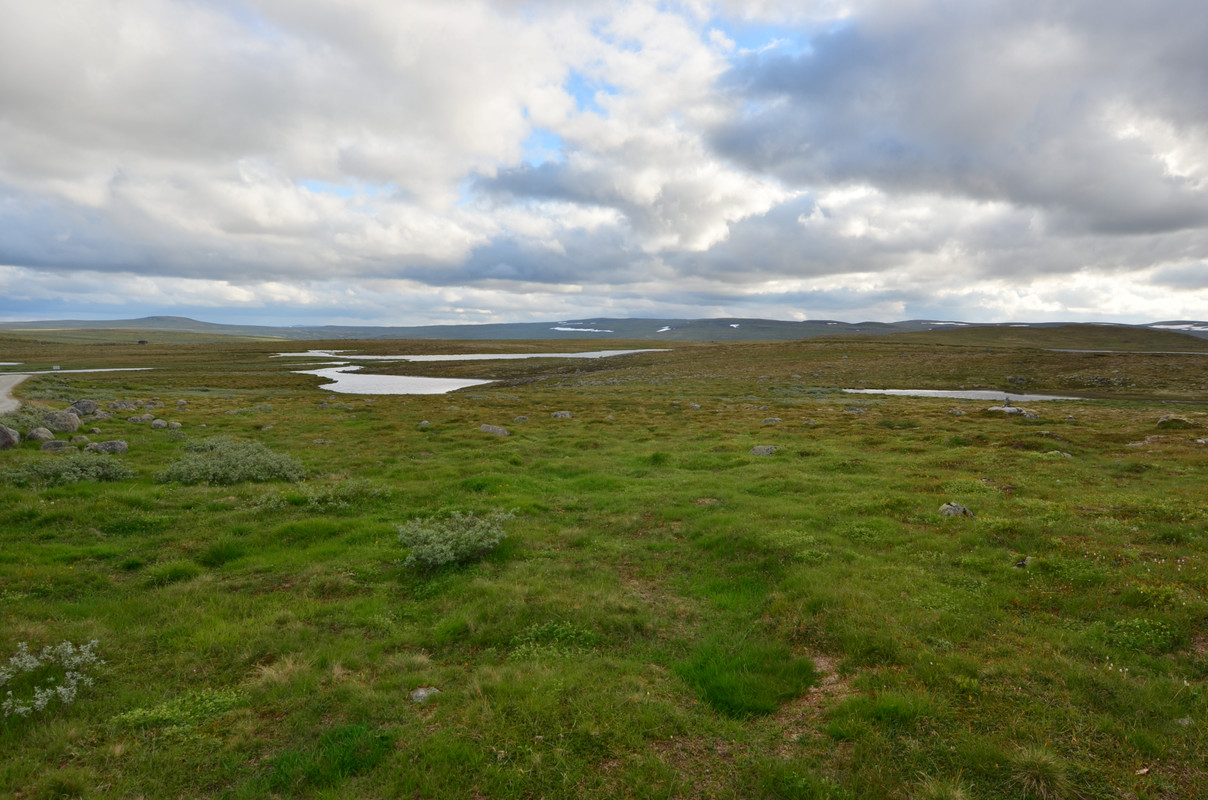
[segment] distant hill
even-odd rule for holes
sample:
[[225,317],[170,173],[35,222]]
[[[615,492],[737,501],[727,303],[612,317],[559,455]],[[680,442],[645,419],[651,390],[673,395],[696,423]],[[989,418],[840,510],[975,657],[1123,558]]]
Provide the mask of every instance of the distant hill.
[[552,322],[415,326],[309,326],[289,327],[209,323],[176,316],[154,316],[145,318],[101,321],[61,320],[0,323],[0,332],[128,331],[134,334],[199,334],[285,340],[394,339],[508,340],[575,339],[605,339],[690,341],[798,340],[820,336],[912,334],[930,341],[991,346],[1067,347],[1073,349],[1108,349],[1203,350],[1208,339],[1208,321],[1170,321],[1136,325],[1072,325],[1064,322],[986,324],[930,320],[849,323],[835,320],[787,321],[743,318],[687,319],[598,318]]

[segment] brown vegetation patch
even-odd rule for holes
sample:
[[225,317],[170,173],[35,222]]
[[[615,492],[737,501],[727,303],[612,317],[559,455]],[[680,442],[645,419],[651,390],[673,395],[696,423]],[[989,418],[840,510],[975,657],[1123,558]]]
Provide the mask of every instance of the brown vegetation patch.
[[817,683],[804,695],[786,703],[771,718],[781,738],[776,754],[783,758],[791,758],[794,754],[792,746],[804,737],[821,738],[820,723],[826,711],[851,694],[853,676],[843,676],[839,673],[836,660],[827,654],[815,651],[804,653],[813,660],[818,678]]

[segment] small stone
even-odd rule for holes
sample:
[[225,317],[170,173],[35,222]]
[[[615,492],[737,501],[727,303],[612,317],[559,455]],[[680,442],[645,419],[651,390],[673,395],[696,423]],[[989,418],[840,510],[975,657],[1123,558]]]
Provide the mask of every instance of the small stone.
[[88,433],[94,435],[99,434],[102,432],[100,428],[96,427],[88,428]]
[[95,414],[99,409],[99,404],[90,399],[80,399],[71,404],[72,405],[68,408],[79,416],[85,416]]
[[176,430],[182,428],[182,424],[178,422],[168,422],[168,429],[172,430]]
[[768,425],[781,423],[783,419],[776,417],[769,417],[762,420],[762,424]]
[[321,402],[317,404],[317,408],[323,410],[327,409],[329,408],[329,404],[325,402]]
[[154,419],[151,423],[151,429],[165,429],[169,426],[166,420],[160,419]]
[[854,407],[848,407],[843,409],[844,413],[857,414],[862,414],[867,413],[867,409],[860,408]]
[[1014,564],[1015,567],[1021,569],[1026,569],[1031,563],[1033,559],[1029,556],[1022,558]]
[[512,422],[519,423],[528,421],[529,417],[525,415],[519,415],[514,418]]
[[20,442],[20,436],[19,432],[6,426],[0,425],[0,450],[5,450],[17,446]]
[[75,435],[70,438],[70,444],[86,444],[90,442],[90,440],[87,436],[81,435]]
[[417,428],[421,429],[430,427],[432,423],[427,420],[423,420],[417,424]]
[[187,405],[187,400],[183,399],[179,399],[175,402],[177,406],[182,406]]
[[944,516],[960,516],[975,517],[974,513],[962,504],[950,502],[946,502],[939,508],[939,513]]
[[502,437],[510,436],[510,433],[504,427],[487,424],[482,424],[480,427],[480,431]]
[[1193,724],[1193,720],[1190,716],[1179,718],[1174,720],[1175,724],[1176,724],[1182,727],[1189,727]]
[[959,409],[951,409],[948,413],[952,415],[956,415],[958,416],[963,415],[967,415],[967,412]]
[[43,420],[45,427],[53,431],[68,433],[76,432],[80,426],[80,419],[73,411],[51,411],[43,414]]
[[421,687],[414,690],[410,693],[410,699],[417,704],[425,704],[431,698],[440,693],[440,690],[434,687]]
[[54,434],[48,429],[44,427],[38,427],[29,431],[26,436],[29,441],[38,442],[45,442],[54,439]]
[[759,456],[771,456],[779,449],[775,446],[765,445],[758,445],[751,448],[749,452],[750,455]]
[[558,419],[571,419],[573,415],[571,411],[557,411],[552,413],[551,414],[551,418]]
[[1062,457],[1068,459],[1072,459],[1073,457],[1070,453],[1062,451],[1057,450],[1053,450],[1045,453],[1045,455],[1050,456]]
[[690,403],[688,406],[689,408],[694,410],[698,410],[701,408],[700,404],[696,403]]

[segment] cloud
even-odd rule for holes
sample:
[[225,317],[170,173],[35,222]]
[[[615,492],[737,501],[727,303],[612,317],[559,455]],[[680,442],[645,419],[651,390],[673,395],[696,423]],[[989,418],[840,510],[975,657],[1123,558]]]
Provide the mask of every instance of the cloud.
[[0,29],[0,264],[8,264],[9,315],[45,309],[134,316],[129,309],[257,309],[258,314],[390,323],[601,316],[912,315],[987,319],[1106,314],[1122,320],[1197,315],[1208,239],[1208,8],[1192,0],[946,3],[923,0],[714,1],[594,0],[452,0],[440,4],[357,0],[64,0],[11,5]]

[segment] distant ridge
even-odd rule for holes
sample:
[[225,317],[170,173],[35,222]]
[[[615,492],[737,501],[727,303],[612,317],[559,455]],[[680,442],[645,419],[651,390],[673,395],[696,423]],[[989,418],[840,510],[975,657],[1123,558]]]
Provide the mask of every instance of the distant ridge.
[[[105,320],[57,320],[0,322],[0,331],[21,331],[126,330],[136,332],[196,333],[290,340],[389,339],[434,339],[475,340],[608,339],[690,341],[796,340],[828,335],[881,335],[943,331],[955,334],[959,331],[1005,329],[1077,327],[1077,323],[1059,322],[1027,323],[974,323],[946,320],[910,320],[887,323],[870,321],[855,323],[832,320],[787,321],[750,318],[686,319],[630,318],[598,318],[530,323],[498,323],[416,326],[305,326],[291,327],[210,323],[179,316],[153,316],[135,319]],[[1174,343],[1184,336],[1208,340],[1208,321],[1173,320],[1136,325],[1109,325],[1105,327],[1171,334],[1166,341]],[[1089,326],[1104,327],[1102,323],[1084,323]],[[953,335],[953,344],[964,337]]]

